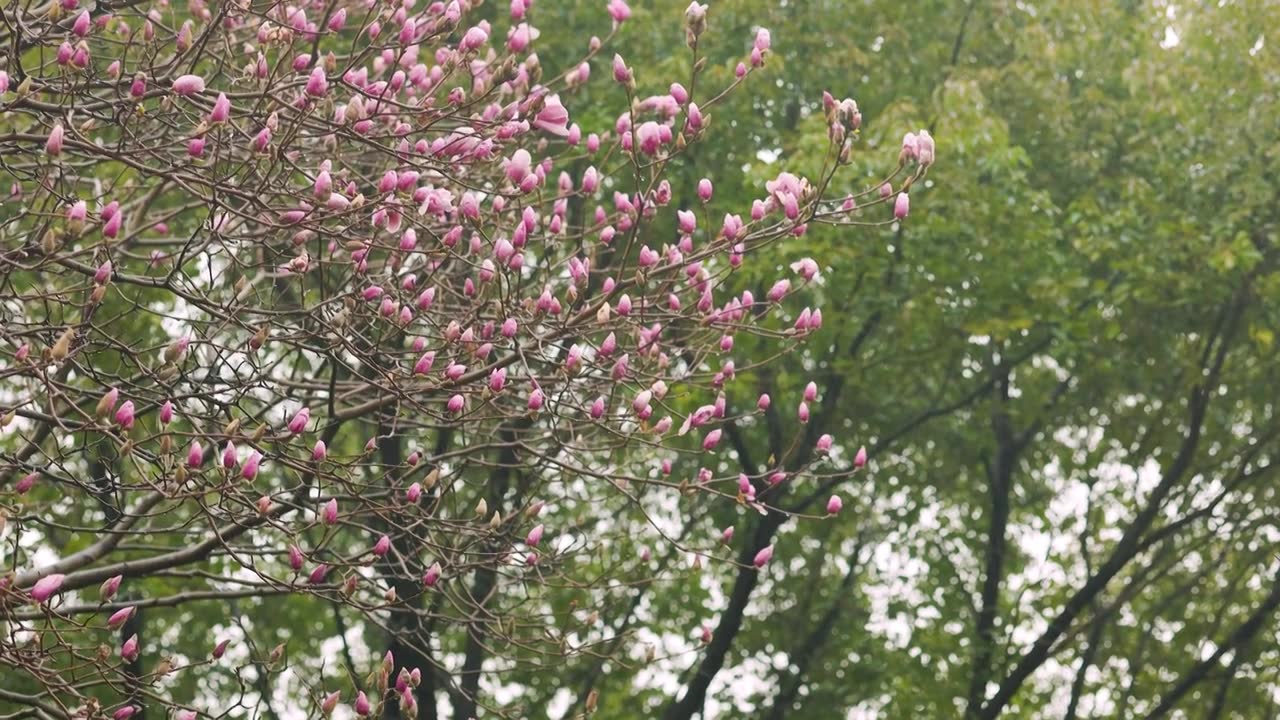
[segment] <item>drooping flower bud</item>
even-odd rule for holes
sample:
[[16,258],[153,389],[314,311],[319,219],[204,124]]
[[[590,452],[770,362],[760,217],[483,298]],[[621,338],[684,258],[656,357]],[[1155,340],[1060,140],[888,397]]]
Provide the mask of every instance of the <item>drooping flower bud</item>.
[[826,511],[828,515],[835,515],[839,513],[843,506],[843,500],[837,495],[832,495],[829,499],[826,506]]
[[761,568],[770,561],[773,555],[773,545],[768,545],[757,552],[753,559],[753,565],[757,568]]
[[436,562],[431,565],[423,576],[422,581],[423,585],[429,588],[435,586],[440,579],[442,572],[440,564]]
[[115,575],[102,583],[99,590],[100,598],[104,602],[108,601],[114,597],[118,591],[121,585],[123,579],[123,575]]
[[37,581],[32,587],[30,591],[30,595],[33,601],[37,603],[44,603],[57,593],[61,587],[65,579],[65,574],[54,573],[46,576]]
[[117,630],[122,626],[132,617],[136,610],[136,607],[131,605],[116,611],[108,618],[107,623],[108,628],[112,630]]
[[190,446],[187,457],[187,464],[189,468],[194,469],[199,468],[203,462],[203,449],[198,441],[193,440]]
[[174,93],[181,96],[190,96],[204,92],[205,88],[205,82],[202,77],[195,75],[183,75],[174,80],[172,87]]

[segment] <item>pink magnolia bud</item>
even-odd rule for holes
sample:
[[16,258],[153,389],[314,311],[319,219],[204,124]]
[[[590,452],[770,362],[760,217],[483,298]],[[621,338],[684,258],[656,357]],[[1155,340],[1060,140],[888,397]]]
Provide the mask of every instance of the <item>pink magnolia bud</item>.
[[608,4],[607,9],[615,24],[620,25],[631,17],[631,10],[625,0],[610,0]]
[[324,506],[322,512],[322,521],[327,525],[332,525],[336,524],[338,517],[338,507],[336,498],[331,498]]
[[231,102],[224,93],[219,93],[209,117],[210,122],[215,123],[220,123],[228,120],[231,108]]
[[529,410],[537,412],[543,408],[545,401],[544,393],[540,387],[534,387],[529,397],[527,405]]
[[346,8],[339,8],[330,18],[328,24],[328,28],[330,31],[337,32],[343,29],[345,25],[347,14]]
[[297,571],[303,567],[305,559],[300,549],[295,545],[291,545],[287,552],[289,565],[292,570]]
[[709,432],[705,437],[702,444],[703,451],[711,451],[717,446],[721,438],[722,433],[721,429],[717,428]]
[[49,134],[45,146],[45,152],[51,156],[56,156],[60,155],[63,149],[64,139],[64,129],[60,122],[54,125]]
[[198,441],[192,441],[187,457],[187,461],[188,467],[193,469],[198,468],[203,464],[203,451]]
[[211,653],[211,657],[215,660],[220,659],[225,653],[231,639],[223,639],[216,643]]
[[135,408],[132,401],[126,400],[116,412],[115,417],[116,422],[125,430],[131,429],[135,422]]
[[770,561],[773,555],[773,545],[768,545],[760,550],[754,557],[753,563],[756,568],[761,568]]
[[320,707],[322,714],[327,717],[331,715],[336,707],[341,694],[336,691],[328,694],[325,697],[322,701]]
[[355,712],[361,716],[367,716],[371,714],[372,707],[364,691],[360,691],[357,695],[354,705]]
[[312,459],[317,462],[325,460],[327,456],[327,446],[323,440],[317,440],[313,448]]
[[236,449],[233,441],[228,440],[224,448],[222,455],[222,464],[225,469],[229,469],[234,468],[238,461]]
[[46,576],[37,581],[32,587],[30,591],[31,598],[37,603],[44,603],[60,589],[65,579],[65,574],[54,573]]
[[307,407],[300,408],[290,421],[287,427],[292,434],[299,434],[305,430],[310,418],[310,413]]
[[422,577],[422,581],[423,585],[429,588],[435,586],[438,582],[442,573],[442,569],[438,562],[434,562]]
[[545,529],[543,525],[539,524],[530,530],[526,538],[526,544],[532,547],[538,546],[543,537]]
[[102,233],[106,238],[116,238],[119,234],[122,228],[124,213],[115,213],[103,224]]
[[623,57],[619,54],[615,54],[612,63],[613,76],[616,82],[620,84],[626,85],[631,83],[633,79],[632,71],[627,66]]
[[406,491],[406,500],[413,505],[419,502],[422,492],[422,487],[420,483],[414,482]]
[[815,401],[817,397],[817,384],[811,381],[804,387],[803,396],[804,400],[810,402]]
[[[78,200],[67,210],[67,218],[69,222],[82,224],[87,219],[87,203],[82,200]],[[78,229],[83,225],[77,225]],[[106,261],[105,265],[111,261]]]
[[100,598],[103,602],[108,601],[115,596],[118,591],[123,579],[123,575],[117,575],[108,579],[102,583],[99,590]]
[[893,214],[895,219],[902,219],[908,216],[909,208],[909,196],[905,191],[898,194],[894,204]]
[[15,484],[15,491],[20,495],[29,492],[35,485],[38,479],[38,473],[33,472],[26,475]]
[[312,70],[305,87],[305,92],[312,97],[323,97],[327,92],[328,85],[326,73],[323,66],[318,65]]
[[372,551],[375,556],[381,557],[386,555],[391,546],[391,542],[390,537],[384,534],[378,540],[375,544]]
[[488,40],[488,32],[479,26],[473,26],[466,31],[459,45],[459,49],[465,52],[476,50],[485,45]]
[[450,413],[455,414],[461,413],[465,406],[465,399],[463,395],[459,394],[455,394],[447,401],[447,408]]
[[590,414],[593,419],[599,419],[604,415],[606,407],[605,400],[603,397],[598,397],[593,403],[590,409]]
[[130,661],[136,659],[139,653],[139,641],[136,633],[128,638],[120,647],[120,657],[125,660]]
[[315,585],[324,584],[330,569],[328,565],[324,564],[321,564],[312,570],[308,577],[309,584]]
[[711,181],[706,178],[702,178],[697,185],[697,195],[702,202],[709,202],[712,197],[713,191],[713,187]]
[[204,92],[205,88],[205,82],[202,77],[195,75],[182,75],[173,82],[172,89],[175,94],[182,96],[189,96]]
[[842,499],[837,495],[832,495],[827,503],[826,508],[828,515],[835,515],[839,513],[843,506]]
[[137,713],[138,707],[131,705],[127,705],[116,710],[112,715],[113,720],[128,720]]
[[88,10],[83,10],[76,18],[73,24],[72,29],[73,34],[82,38],[87,35],[91,24],[91,18]]
[[254,450],[242,465],[242,477],[248,480],[253,480],[256,476],[258,472],[262,457],[261,453]]
[[855,455],[854,462],[855,468],[861,468],[865,466],[867,462],[867,450],[864,446],[859,448],[859,449]]
[[824,453],[828,452],[832,446],[833,442],[833,437],[829,434],[824,434],[818,438],[815,446],[817,451]]
[[429,351],[421,356],[416,362],[414,366],[414,373],[419,375],[428,374],[432,367],[435,357],[434,351]]
[[810,409],[808,403],[802,401],[797,408],[797,417],[801,423],[807,423],[810,418]]
[[108,618],[107,623],[108,628],[112,630],[118,629],[126,623],[133,615],[136,610],[136,606],[129,606],[116,611]]
[[704,125],[704,117],[698,104],[690,102],[686,111],[687,119],[686,125],[689,132],[695,134],[699,132]]
[[173,420],[174,414],[174,406],[172,402],[167,399],[160,409],[159,416],[161,423],[167,425]]

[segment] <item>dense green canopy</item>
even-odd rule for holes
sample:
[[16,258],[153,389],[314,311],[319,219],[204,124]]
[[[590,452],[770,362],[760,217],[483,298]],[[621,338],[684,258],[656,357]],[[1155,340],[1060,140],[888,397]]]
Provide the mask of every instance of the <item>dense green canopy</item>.
[[[776,544],[776,561],[764,572],[712,560],[670,582],[546,589],[547,617],[566,618],[590,606],[630,662],[598,661],[590,653],[548,665],[533,656],[483,676],[477,717],[574,718],[596,692],[599,718],[1045,718],[1108,717],[1262,718],[1280,715],[1280,562],[1272,545],[1280,536],[1273,464],[1280,446],[1276,335],[1280,330],[1280,57],[1276,45],[1280,4],[1261,0],[1205,3],[834,0],[723,0],[711,3],[708,78],[726,85],[759,26],[771,29],[774,53],[749,87],[709,113],[713,132],[672,168],[682,193],[714,166],[718,201],[744,209],[782,169],[817,176],[827,152],[821,94],[856,98],[865,119],[854,161],[864,178],[841,177],[852,192],[888,173],[904,128],[929,128],[938,143],[938,163],[913,193],[912,221],[895,229],[823,226],[768,249],[770,259],[732,277],[738,288],[762,295],[791,261],[817,258],[823,278],[812,294],[826,324],[800,351],[757,369],[742,360],[727,405],[752,409],[760,392],[795,399],[811,379],[821,388],[809,425],[802,428],[790,403],[728,427],[717,475],[803,465],[809,448],[783,444],[782,437],[834,435],[830,467],[847,471],[862,444],[872,459],[853,479],[807,479],[789,491],[785,514],[669,499],[669,529],[706,547],[725,529]],[[257,688],[238,688],[229,674],[180,675],[168,690],[174,697],[250,696],[249,706],[284,719],[313,711],[308,675],[351,663],[353,683],[364,679],[388,645],[385,631],[312,596],[228,600],[257,657],[286,642],[288,671]],[[689,75],[680,0],[637,2],[621,31],[640,97],[668,91],[657,80]],[[539,0],[532,15],[542,65],[557,69],[574,60],[599,24],[604,0]],[[203,657],[224,618],[193,605],[145,610],[148,634],[173,654]],[[687,556],[656,543],[636,513],[582,524],[610,532],[592,555],[603,570],[654,546],[653,564],[688,564]],[[599,83],[574,99],[575,119],[585,128],[612,128],[624,91]],[[436,638],[441,658],[460,658],[468,635],[461,631]],[[844,499],[840,515],[799,524],[790,514],[821,516],[832,493]],[[188,578],[156,577],[145,593],[176,593]],[[741,337],[738,358],[768,354],[765,341]],[[687,455],[672,475],[691,478],[706,459]],[[506,2],[481,9],[505,24]],[[645,647],[659,647],[660,661],[646,662]],[[0,458],[16,450],[0,436]]]

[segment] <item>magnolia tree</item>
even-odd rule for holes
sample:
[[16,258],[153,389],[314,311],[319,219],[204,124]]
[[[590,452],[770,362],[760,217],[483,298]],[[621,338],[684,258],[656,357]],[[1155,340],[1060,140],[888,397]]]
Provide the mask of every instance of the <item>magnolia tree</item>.
[[[280,711],[414,717],[527,716],[511,678],[532,668],[552,675],[567,662],[689,665],[714,634],[715,618],[693,631],[691,649],[674,654],[642,638],[691,632],[639,617],[626,628],[605,627],[597,614],[633,585],[660,583],[709,563],[768,572],[773,547],[723,531],[693,535],[681,519],[719,512],[777,514],[788,487],[802,483],[832,499],[799,519],[800,526],[840,512],[839,484],[866,463],[865,451],[831,462],[832,437],[806,431],[815,385],[796,398],[761,396],[743,409],[725,403],[736,373],[774,362],[823,323],[821,308],[804,306],[818,262],[792,256],[765,288],[744,289],[740,269],[757,257],[776,258],[814,222],[886,227],[907,217],[909,190],[934,160],[929,133],[909,134],[880,181],[841,178],[860,133],[856,102],[823,97],[830,152],[817,177],[780,173],[749,208],[717,207],[711,177],[676,192],[665,176],[710,129],[714,108],[768,60],[770,33],[723,40],[750,47],[723,87],[707,87],[707,7],[694,2],[683,17],[690,57],[684,77],[654,78],[605,51],[631,14],[624,0],[609,1],[579,63],[553,75],[538,63],[534,21],[555,22],[555,3],[513,0],[502,28],[482,18],[478,2],[365,2],[140,4],[8,3],[0,33],[0,144],[3,342],[0,520],[4,522],[0,708],[34,717],[230,716]],[[718,461],[724,423],[758,417],[794,431],[790,454],[759,475],[736,474]],[[612,127],[580,127],[571,100],[587,82],[616,83],[627,99]],[[288,621],[287,642],[268,644],[258,629]],[[593,713],[599,698],[590,691],[563,713]],[[737,337],[770,351],[735,358]]]

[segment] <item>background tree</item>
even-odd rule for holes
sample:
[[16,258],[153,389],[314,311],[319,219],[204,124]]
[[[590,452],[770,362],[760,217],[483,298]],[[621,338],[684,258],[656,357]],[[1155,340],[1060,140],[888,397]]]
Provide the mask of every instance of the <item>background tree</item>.
[[[910,137],[854,195],[833,185],[860,139],[856,102],[824,97],[826,159],[808,176],[782,172],[726,214],[701,172],[678,204],[668,174],[709,131],[710,115],[772,54],[769,31],[753,28],[730,72],[705,72],[706,8],[693,4],[683,14],[688,66],[649,93],[650,69],[598,57],[632,15],[621,0],[592,15],[602,32],[553,75],[530,49],[539,34],[529,2],[490,22],[469,3],[383,5],[81,7],[70,1],[45,7],[9,6],[0,89],[3,117],[5,338],[13,352],[5,370],[3,643],[4,703],[14,716],[135,718],[345,713],[411,717],[529,716],[544,709],[532,677],[582,666],[640,668],[693,652],[640,637],[690,636],[677,617],[621,617],[615,610],[712,562],[764,572],[774,554],[770,537],[697,533],[701,517],[759,514],[778,525],[790,483],[848,478],[825,464],[833,439],[794,431],[785,475],[765,466],[744,475],[714,465],[727,420],[770,410],[768,397],[731,407],[725,392],[742,373],[776,362],[824,325],[818,307],[800,307],[819,266],[801,255],[754,294],[728,282],[768,247],[864,212],[866,226],[897,227],[909,214],[908,191],[926,175],[935,151],[927,131]],[[603,121],[569,114],[593,67],[622,113]],[[593,713],[599,706],[596,676],[561,700],[571,712]],[[698,630],[691,638],[722,656],[735,634]],[[776,402],[814,401],[816,385]]]
[[[718,453],[673,453],[672,484],[708,468],[718,478],[806,466],[806,436],[835,438],[823,472],[839,478],[865,443],[872,460],[851,482],[812,476],[787,482],[771,508],[821,516],[832,493],[844,500],[838,519],[823,523],[747,511],[693,494],[636,523],[582,488],[582,504],[548,506],[588,528],[609,552],[592,560],[600,576],[648,549],[648,568],[613,586],[541,588],[555,612],[599,621],[592,652],[500,666],[495,653],[477,653],[480,716],[574,717],[595,701],[600,716],[626,718],[1029,717],[1269,717],[1276,714],[1274,510],[1270,467],[1275,453],[1276,147],[1275,49],[1264,32],[1280,22],[1272,3],[821,2],[783,3],[725,0],[712,6],[700,85],[725,87],[761,25],[772,32],[774,49],[748,86],[708,111],[710,130],[666,167],[676,208],[697,208],[696,181],[715,167],[715,203],[744,212],[781,169],[818,178],[828,151],[820,93],[856,97],[866,121],[857,147],[871,158],[831,181],[831,195],[875,186],[907,128],[927,127],[939,140],[942,159],[914,189],[943,188],[912,208],[911,224],[876,234],[812,224],[805,236],[767,245],[725,281],[725,292],[762,294],[801,256],[819,261],[819,276],[777,321],[790,324],[802,305],[821,306],[826,322],[800,348],[773,361],[777,343],[738,333]],[[348,663],[336,634],[344,629],[359,681],[386,645],[385,629],[353,612],[317,614],[311,601],[294,597],[282,602],[238,601],[245,625],[273,628],[262,648],[289,637],[289,663]],[[684,33],[670,23],[688,4],[659,0],[635,7],[621,31],[642,99],[691,71]],[[537,4],[537,53],[546,68],[571,68],[600,26],[602,0]],[[613,83],[592,81],[566,102],[582,128],[613,128],[628,95]],[[465,627],[432,634],[438,664],[456,670],[484,639]],[[731,525],[734,540],[690,574],[686,543],[712,543]],[[147,612],[153,632],[211,622],[207,614]],[[732,556],[771,541],[778,554],[763,574],[744,569]],[[440,678],[441,717],[451,717],[459,677]],[[819,391],[808,424],[799,423],[796,404],[811,380]],[[505,2],[472,9],[499,28],[509,23]],[[676,421],[702,404],[691,397],[669,400]],[[657,478],[662,455],[641,454],[630,460]],[[773,397],[772,413],[750,413],[762,389]],[[867,208],[854,221],[881,222],[885,208]],[[297,702],[297,688],[272,697],[281,709]],[[671,239],[669,221],[650,242],[655,247]],[[608,473],[635,466],[614,453]],[[488,474],[470,486],[487,493]]]

